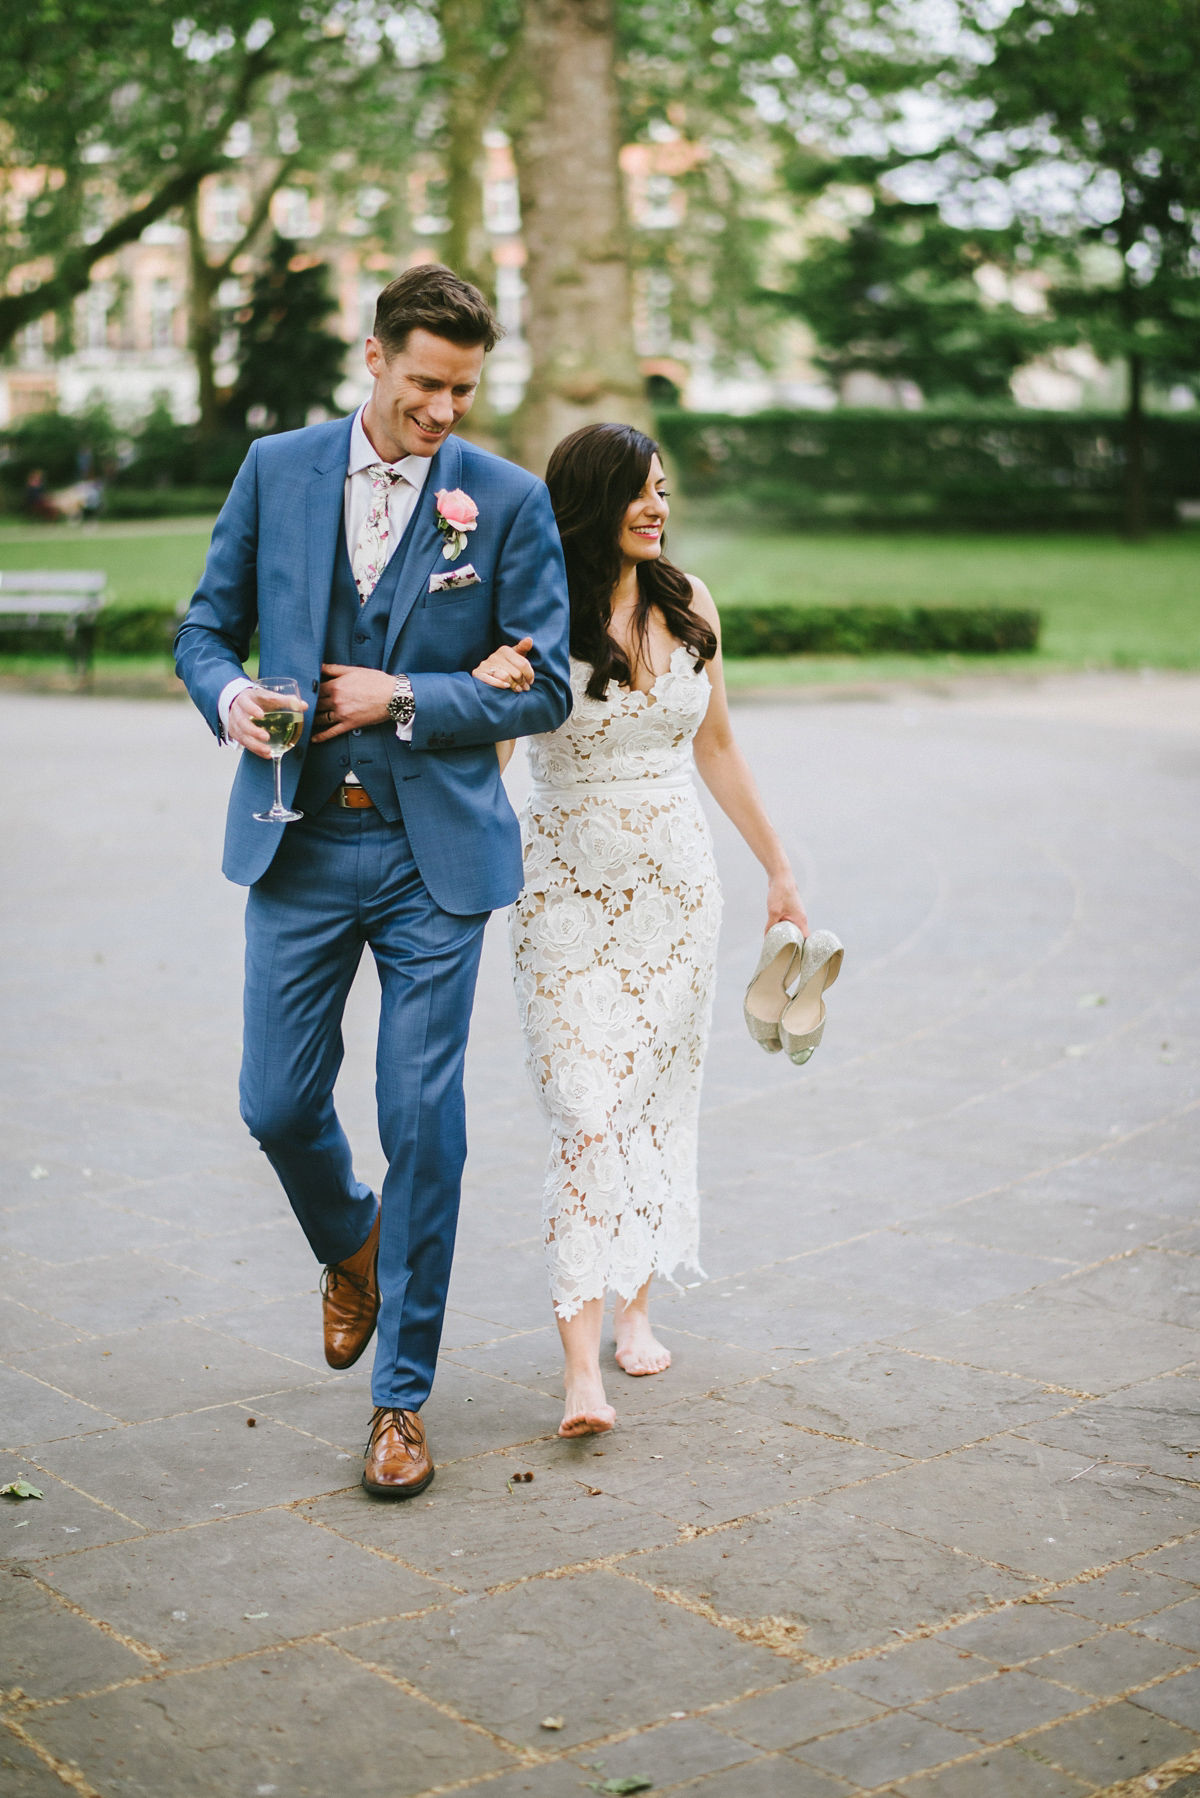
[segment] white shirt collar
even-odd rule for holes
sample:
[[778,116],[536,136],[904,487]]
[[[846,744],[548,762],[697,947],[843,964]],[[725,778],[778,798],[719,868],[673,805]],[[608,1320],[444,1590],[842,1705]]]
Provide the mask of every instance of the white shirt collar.
[[[380,463],[381,457],[371,443],[363,427],[362,418],[365,404],[355,414],[352,425],[349,450],[348,475],[352,476]],[[432,458],[410,455],[390,464],[382,464],[396,471],[412,486],[420,492],[427,477]]]

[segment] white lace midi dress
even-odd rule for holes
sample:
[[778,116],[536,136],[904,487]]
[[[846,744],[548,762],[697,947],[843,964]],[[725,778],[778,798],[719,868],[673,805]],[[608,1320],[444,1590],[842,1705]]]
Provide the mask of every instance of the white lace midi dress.
[[630,1300],[652,1275],[669,1277],[680,1267],[698,1271],[697,1128],[702,1064],[708,1041],[721,901],[709,829],[693,784],[691,743],[710,701],[709,677],[679,648],[648,694],[611,684],[603,701],[586,696],[590,665],[571,659],[574,712],[559,730],[528,740],[533,789],[522,813],[525,887],[509,916],[515,983],[529,1071],[553,1136],[544,1189],[545,1242],[553,1303],[564,1320],[610,1289]]

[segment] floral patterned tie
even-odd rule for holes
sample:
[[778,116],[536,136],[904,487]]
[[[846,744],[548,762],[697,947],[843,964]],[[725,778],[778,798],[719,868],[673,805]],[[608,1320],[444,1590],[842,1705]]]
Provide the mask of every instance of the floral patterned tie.
[[389,516],[388,507],[391,490],[397,482],[405,478],[398,470],[383,464],[374,464],[367,469],[372,481],[371,502],[354,548],[352,563],[353,574],[360,596],[360,605],[366,603],[374,589],[386,565],[389,539]]

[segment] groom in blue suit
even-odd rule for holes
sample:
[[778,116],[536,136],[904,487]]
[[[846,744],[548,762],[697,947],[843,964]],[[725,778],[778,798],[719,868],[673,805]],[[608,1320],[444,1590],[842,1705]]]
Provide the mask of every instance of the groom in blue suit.
[[[443,267],[411,269],[382,291],[366,353],[373,394],[355,417],[255,441],[214,529],[205,571],[175,643],[178,672],[217,737],[243,745],[229,805],[223,870],[248,889],[241,1113],[277,1172],[324,1273],[325,1358],[336,1368],[353,1365],[378,1327],[364,1486],[382,1496],[409,1497],[428,1485],[434,1470],[419,1412],[432,1387],[453,1251],[466,1142],[462,1073],[482,937],[489,911],[513,902],[523,884],[519,830],[500,778],[497,743],[558,728],[570,711],[567,587],[557,529],[545,485],[524,471],[450,434],[469,408],[498,327],[482,295]],[[389,1168],[379,1198],[357,1178],[331,1095],[343,1054],[341,1017],[365,944],[373,951],[382,989],[377,1068],[378,1127]],[[273,792],[261,694],[243,671],[257,629],[261,675],[295,677],[306,709],[301,742],[283,761],[284,800],[303,817],[285,825],[258,821]]]

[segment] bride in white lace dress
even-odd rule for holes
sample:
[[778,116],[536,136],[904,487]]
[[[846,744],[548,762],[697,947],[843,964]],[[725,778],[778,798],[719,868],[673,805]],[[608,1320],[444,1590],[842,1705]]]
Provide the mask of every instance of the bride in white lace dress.
[[608,1430],[616,1419],[604,1391],[599,1361],[605,1293],[613,1291],[617,1362],[630,1376],[661,1373],[671,1356],[649,1328],[649,1283],[681,1268],[700,1273],[697,1179],[698,1101],[710,1020],[721,900],[709,829],[692,780],[693,764],[768,872],[768,926],[786,918],[808,930],[790,867],[731,731],[722,678],[717,611],[704,584],[673,567],[663,556],[662,530],[670,509],[656,444],[628,426],[585,427],[557,447],[546,475],[564,545],[571,601],[573,713],[560,729],[528,743],[533,789],[524,811],[525,887],[509,918],[514,974],[530,1072],[553,1136],[544,1190],[545,1243],[553,1303],[566,1354],[564,1436]]

